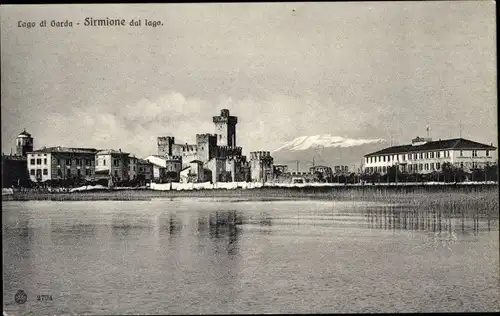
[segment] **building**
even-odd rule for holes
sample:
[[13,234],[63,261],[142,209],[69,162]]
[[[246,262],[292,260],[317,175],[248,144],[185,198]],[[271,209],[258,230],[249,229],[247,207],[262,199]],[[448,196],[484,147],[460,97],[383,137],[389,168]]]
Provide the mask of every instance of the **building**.
[[251,181],[258,182],[266,182],[273,179],[274,175],[274,171],[273,164],[274,160],[269,151],[256,151],[254,152],[250,152]]
[[150,162],[146,160],[142,159],[138,159],[137,162],[137,180],[142,183],[144,184],[149,182],[153,180],[153,164]]
[[28,186],[30,179],[27,168],[27,158],[23,156],[13,155],[6,155],[2,154],[2,187],[6,188],[14,186],[18,187],[23,186]]
[[97,150],[92,148],[74,148],[57,146],[53,147],[45,148],[27,153],[27,167],[31,180],[35,182],[44,182],[48,180],[65,180],[69,179],[82,180],[84,179],[90,181],[94,180],[96,167],[95,161],[95,157]]
[[115,182],[129,181],[129,153],[123,152],[120,150],[107,149],[105,150],[101,150],[96,153],[96,171],[100,174],[106,174]]
[[139,159],[134,156],[129,156],[129,166],[128,177],[129,181],[133,181],[137,180],[138,172],[137,168],[137,164]]
[[30,134],[23,130],[16,138],[16,151],[14,154],[6,155],[2,154],[2,187],[21,186],[27,186],[30,181],[27,166],[27,153],[33,151],[33,139]]
[[442,170],[443,163],[449,163],[468,172],[475,168],[479,168],[496,163],[496,147],[461,138],[433,141],[429,138],[424,138],[416,137],[411,144],[386,148],[379,151],[368,154],[364,156],[364,164],[363,168],[366,173],[386,173],[389,167],[396,166],[401,172],[416,173],[429,173]]
[[179,182],[180,180],[180,173],[182,169],[183,164],[182,163],[182,156],[176,155],[167,155],[165,161],[165,165],[167,181],[170,182]]
[[22,156],[26,157],[28,152],[32,152],[33,150],[33,139],[30,134],[25,131],[27,130],[23,130],[17,137],[16,142],[16,155],[18,156]]
[[314,166],[309,169],[309,173],[313,174],[316,178],[315,180],[323,182],[331,182],[332,178],[333,175],[332,168],[327,166],[317,165],[318,166]]
[[[181,168],[175,167],[177,171],[184,171],[183,175],[192,174],[198,174],[198,181],[210,181],[214,183],[222,181],[245,181],[248,177],[248,173],[249,166],[246,159],[246,156],[242,155],[242,148],[236,145],[236,125],[238,121],[237,117],[231,116],[229,110],[222,109],[219,116],[214,116],[213,119],[215,134],[196,134],[196,144],[175,144],[175,136],[165,136],[157,138],[158,154],[145,158],[150,161],[163,166],[163,162],[157,160],[171,159],[168,157],[181,157],[182,164]],[[193,161],[198,161],[196,165],[192,164]],[[174,167],[174,163],[172,161],[170,166]],[[185,171],[188,166],[190,171]],[[200,167],[203,172],[199,171]]]

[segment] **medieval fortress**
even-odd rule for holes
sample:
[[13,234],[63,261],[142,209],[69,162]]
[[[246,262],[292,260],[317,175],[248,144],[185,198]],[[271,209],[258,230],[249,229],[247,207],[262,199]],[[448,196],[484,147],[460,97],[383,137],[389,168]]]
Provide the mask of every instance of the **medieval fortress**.
[[242,147],[237,146],[236,139],[236,128],[238,121],[237,116],[231,116],[229,109],[222,109],[219,116],[213,116],[214,134],[196,134],[196,144],[176,144],[174,136],[163,136],[157,138],[158,154],[146,157],[146,160],[158,165],[164,166],[166,172],[178,174],[180,178],[189,178],[191,182],[232,182],[265,181],[272,178],[273,172],[273,159],[268,151],[262,151],[250,152],[250,161],[242,152]]

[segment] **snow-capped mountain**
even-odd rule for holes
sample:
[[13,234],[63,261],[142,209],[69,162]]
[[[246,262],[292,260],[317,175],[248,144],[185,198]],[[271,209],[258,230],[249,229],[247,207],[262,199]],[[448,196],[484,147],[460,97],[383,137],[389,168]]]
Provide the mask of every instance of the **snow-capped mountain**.
[[291,141],[287,142],[283,145],[272,152],[276,152],[282,150],[287,149],[291,151],[296,151],[305,150],[310,148],[339,147],[350,147],[363,145],[368,144],[379,144],[387,142],[383,139],[360,139],[346,138],[339,136],[334,136],[327,134],[326,135],[304,136],[298,137]]
[[290,171],[296,171],[298,160],[299,166],[299,171],[307,171],[313,164],[318,165],[326,165],[332,167],[341,165],[348,166],[350,170],[356,169],[360,167],[364,155],[384,148],[388,146],[387,141],[379,138],[370,139],[358,138],[349,138],[338,136],[328,135],[303,136],[287,142],[272,152],[275,164],[283,164],[288,165]]

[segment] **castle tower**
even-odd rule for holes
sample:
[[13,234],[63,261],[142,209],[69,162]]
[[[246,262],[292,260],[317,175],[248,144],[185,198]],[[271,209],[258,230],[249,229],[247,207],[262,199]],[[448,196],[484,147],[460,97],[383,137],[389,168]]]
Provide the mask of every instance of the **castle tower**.
[[17,137],[16,142],[16,154],[20,156],[26,156],[26,153],[29,152],[33,151],[33,139],[30,134],[25,131],[27,130],[23,130]]
[[168,155],[172,155],[172,146],[175,142],[175,138],[171,136],[167,136],[165,137],[157,137],[158,153],[158,155],[163,156]]
[[236,131],[237,117],[233,116],[230,116],[230,113],[228,109],[222,109],[220,116],[213,116],[213,121],[215,125],[215,132],[218,138],[218,145],[221,146],[236,147]]

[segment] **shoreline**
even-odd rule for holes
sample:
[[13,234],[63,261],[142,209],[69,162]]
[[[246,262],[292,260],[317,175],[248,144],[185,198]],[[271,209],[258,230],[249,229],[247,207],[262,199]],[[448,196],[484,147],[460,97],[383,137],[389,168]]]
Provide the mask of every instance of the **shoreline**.
[[[34,191],[22,192],[15,192],[8,194],[2,194],[2,201],[28,201],[41,200],[64,201],[96,201],[103,200],[126,201],[145,201],[157,198],[230,198],[260,201],[265,200],[296,200],[300,199],[335,200],[390,201],[399,201],[423,196],[430,200],[429,195],[441,194],[452,195],[465,195],[469,193],[484,193],[482,195],[498,195],[498,184],[488,183],[477,184],[457,183],[434,185],[420,183],[411,185],[406,184],[402,185],[390,184],[360,185],[313,186],[291,187],[266,186],[261,188],[245,189],[240,188],[230,189],[220,189],[168,190],[156,190],[141,188],[122,188],[67,192],[38,192]],[[469,195],[466,199],[476,199],[473,195]]]

